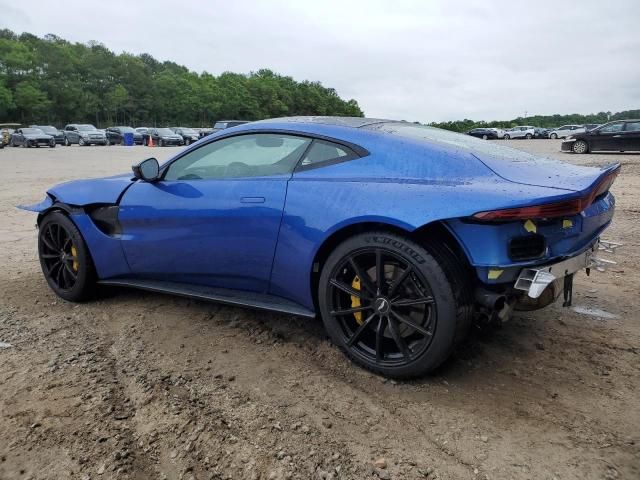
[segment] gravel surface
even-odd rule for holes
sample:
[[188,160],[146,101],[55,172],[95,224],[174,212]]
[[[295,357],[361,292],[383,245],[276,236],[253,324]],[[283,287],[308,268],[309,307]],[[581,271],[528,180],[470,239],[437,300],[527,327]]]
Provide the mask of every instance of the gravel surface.
[[95,302],[72,305],[55,297],[44,282],[36,256],[35,216],[13,206],[38,201],[50,185],[69,179],[117,174],[151,153],[166,159],[178,148],[110,147],[6,148],[0,152],[2,175],[0,182],[0,376],[0,479],[289,479],[640,479],[640,326],[638,322],[640,279],[640,154],[560,154],[560,140],[522,140],[509,143],[517,148],[582,164],[623,163],[623,171],[613,189],[618,201],[616,219],[605,237],[626,243],[616,267],[606,273],[576,278],[573,310],[556,304],[540,312],[519,314],[500,329],[476,329],[451,360],[430,378],[404,383],[385,380],[354,366],[328,342],[320,322],[129,290],[105,290]]

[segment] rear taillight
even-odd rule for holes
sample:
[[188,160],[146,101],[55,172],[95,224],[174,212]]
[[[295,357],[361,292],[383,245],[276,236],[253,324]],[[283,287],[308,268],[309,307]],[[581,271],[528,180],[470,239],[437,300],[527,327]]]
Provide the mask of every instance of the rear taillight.
[[585,196],[575,199],[552,203],[532,206],[480,212],[473,215],[473,218],[482,221],[506,221],[545,218],[552,218],[575,215],[581,212],[594,202],[594,200],[608,191],[619,173],[620,166],[611,173],[605,177]]

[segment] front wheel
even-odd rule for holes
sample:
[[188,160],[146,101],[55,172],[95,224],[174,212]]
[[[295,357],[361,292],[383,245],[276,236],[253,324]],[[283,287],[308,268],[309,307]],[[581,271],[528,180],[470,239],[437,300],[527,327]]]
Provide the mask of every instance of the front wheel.
[[482,139],[485,140],[489,139],[488,138],[488,137],[485,133],[483,136],[482,134]]
[[95,287],[96,278],[94,266],[88,249],[80,232],[72,221],[61,212],[56,211],[47,215],[40,224],[38,238],[38,249],[41,268],[50,287],[57,295],[66,300],[76,302],[85,300],[93,295]]
[[79,146],[85,146],[86,144],[83,138],[81,136],[78,141]]
[[553,134],[550,134],[550,138],[553,139],[557,139],[558,137],[559,136],[555,133],[551,133]]
[[509,134],[505,134],[504,136],[504,140],[510,140],[510,136]]
[[376,373],[395,378],[409,378],[423,375],[435,369],[450,356],[459,332],[456,295],[453,287],[438,260],[423,247],[403,237],[388,232],[371,232],[355,236],[340,244],[325,262],[320,278],[318,299],[324,325],[335,344],[355,362]]
[[574,153],[582,154],[588,152],[589,148],[588,143],[583,140],[577,140],[573,145],[572,149]]
[[526,139],[530,139],[529,140],[533,138],[533,135],[529,133],[525,135]]

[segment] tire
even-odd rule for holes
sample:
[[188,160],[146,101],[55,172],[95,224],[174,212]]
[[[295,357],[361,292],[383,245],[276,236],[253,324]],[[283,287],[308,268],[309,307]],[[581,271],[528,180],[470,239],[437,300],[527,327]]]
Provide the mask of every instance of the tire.
[[158,144],[159,147],[164,147],[165,145],[164,141],[161,139],[159,139]]
[[105,141],[105,146],[110,146],[112,145],[110,140],[108,137]]
[[54,142],[49,144],[50,149],[51,148],[55,148],[56,146],[55,140]]
[[28,140],[27,140],[22,144],[27,148],[31,148],[32,146],[31,142]]
[[526,134],[525,138],[529,140],[533,138],[533,135],[529,133],[527,134]]
[[184,142],[185,145],[188,146],[191,144],[191,139],[187,138]]
[[78,140],[78,145],[81,146],[85,146],[86,144],[83,138],[81,136]]
[[510,136],[509,134],[505,134],[504,136],[504,140],[510,140]]
[[69,146],[71,146],[71,144],[68,138],[66,136],[64,139],[64,145],[68,147]]
[[41,267],[46,280],[52,290],[60,297],[68,301],[79,302],[90,298],[95,294],[96,278],[95,269],[89,252],[80,232],[75,225],[66,215],[59,211],[55,211],[46,215],[40,224],[38,236],[38,250]]
[[489,139],[488,138],[488,137],[485,133],[483,136],[482,134],[482,139],[485,140]]
[[579,140],[575,141],[572,147],[572,151],[579,154],[588,153],[589,149],[589,147],[586,141],[582,140]]
[[553,133],[549,135],[549,138],[553,139],[557,139],[558,137],[559,136],[555,133]]
[[[450,280],[459,270],[448,268],[448,260],[437,253],[401,236],[386,232],[368,232],[347,239],[334,250],[324,264],[319,282],[318,301],[324,325],[333,342],[354,362],[376,373],[393,378],[410,378],[425,375],[440,366],[450,355],[456,343],[464,334],[469,322],[471,309],[460,308],[459,293],[455,292],[459,283]],[[377,281],[378,265],[384,265],[381,285]],[[399,304],[413,302],[411,306]],[[382,334],[378,335],[382,325]]]
[[20,146],[16,143],[15,142],[13,138],[10,141],[10,145],[13,147],[18,147]]

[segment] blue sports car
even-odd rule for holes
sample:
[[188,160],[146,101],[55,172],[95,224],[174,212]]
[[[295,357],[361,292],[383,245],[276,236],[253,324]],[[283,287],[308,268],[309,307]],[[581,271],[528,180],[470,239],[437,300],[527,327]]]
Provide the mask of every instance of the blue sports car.
[[254,122],[221,131],[189,146],[161,166],[153,157],[133,167],[133,174],[69,182],[51,188],[41,203],[23,208],[38,212],[39,257],[46,280],[57,295],[72,302],[90,298],[97,284],[125,286],[311,317],[320,315],[332,340],[355,362],[380,374],[398,378],[417,377],[436,368],[448,357],[474,317],[506,319],[514,309],[541,309],[563,293],[565,304],[570,304],[573,273],[606,265],[595,253],[598,249],[612,250],[616,245],[598,240],[613,218],[615,200],[609,191],[620,165],[597,168],[572,166],[459,134],[405,122],[363,118],[295,117]]

